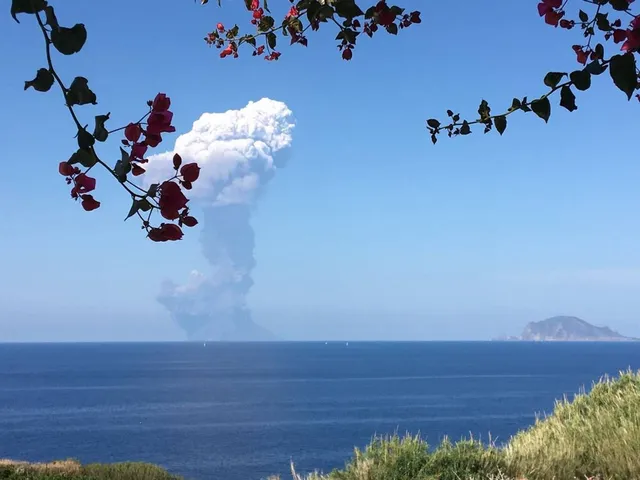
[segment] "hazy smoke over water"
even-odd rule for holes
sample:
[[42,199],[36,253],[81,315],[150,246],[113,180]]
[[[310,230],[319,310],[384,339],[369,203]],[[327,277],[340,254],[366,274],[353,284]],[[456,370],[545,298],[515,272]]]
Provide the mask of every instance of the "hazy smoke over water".
[[146,176],[148,182],[153,183],[173,175],[172,158],[174,151],[180,153],[184,163],[197,162],[201,168],[200,177],[190,192],[191,201],[204,207],[204,215],[199,218],[202,228],[201,242],[204,255],[212,267],[209,275],[194,270],[184,286],[165,281],[157,300],[169,310],[173,320],[184,329],[189,339],[218,340],[265,340],[271,337],[270,333],[253,322],[245,299],[253,283],[251,275],[255,266],[254,251],[254,234],[250,221],[252,208],[263,189],[279,168],[284,166],[292,140],[294,122],[292,113],[284,103],[264,98],[241,109],[218,113],[205,113],[194,123],[191,131],[178,137],[173,151],[150,157]]

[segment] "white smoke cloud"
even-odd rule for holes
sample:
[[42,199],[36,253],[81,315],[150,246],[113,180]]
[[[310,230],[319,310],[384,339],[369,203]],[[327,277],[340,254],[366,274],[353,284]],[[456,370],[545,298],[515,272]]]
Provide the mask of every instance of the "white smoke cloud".
[[176,140],[174,150],[150,157],[145,178],[150,183],[160,182],[173,175],[172,157],[175,151],[181,155],[184,163],[197,162],[201,168],[200,177],[189,193],[190,199],[216,205],[237,204],[250,204],[254,201],[260,189],[273,175],[282,162],[276,163],[274,156],[279,152],[291,146],[294,123],[291,110],[282,102],[264,98],[256,102],[249,102],[244,108],[237,110],[229,110],[223,113],[205,113],[193,123],[191,131],[181,135]]
[[192,202],[203,205],[204,215],[199,219],[202,226],[201,240],[203,252],[211,267],[210,275],[194,270],[185,286],[165,281],[158,299],[169,311],[172,317],[186,332],[190,339],[253,340],[268,339],[270,334],[253,322],[245,299],[253,283],[251,273],[255,265],[254,252],[254,233],[250,223],[250,217],[253,205],[277,170],[285,165],[295,123],[292,112],[284,103],[264,98],[256,102],[249,102],[244,108],[220,113],[205,113],[193,123],[192,130],[179,136],[172,151],[150,157],[145,177],[147,182],[156,183],[172,176],[174,171],[172,161],[174,153],[180,153],[184,163],[197,162],[201,168],[200,175],[188,195]]

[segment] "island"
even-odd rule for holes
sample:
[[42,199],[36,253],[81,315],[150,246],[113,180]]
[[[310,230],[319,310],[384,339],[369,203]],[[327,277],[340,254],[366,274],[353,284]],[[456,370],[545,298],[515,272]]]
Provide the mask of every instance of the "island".
[[591,324],[577,317],[571,316],[556,316],[544,320],[528,323],[520,336],[509,336],[496,338],[495,341],[603,341],[607,342],[616,341],[640,341],[640,339],[622,335],[606,326],[599,327]]

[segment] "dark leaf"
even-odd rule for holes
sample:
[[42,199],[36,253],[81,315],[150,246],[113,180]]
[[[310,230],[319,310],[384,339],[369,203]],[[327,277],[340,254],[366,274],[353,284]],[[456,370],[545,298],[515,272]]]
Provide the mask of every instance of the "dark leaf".
[[271,30],[273,27],[275,22],[273,17],[269,16],[263,16],[258,24],[258,30],[261,32],[265,32]]
[[95,144],[95,139],[92,134],[89,133],[84,127],[78,130],[77,138],[78,144],[80,149],[89,151],[91,147]]
[[522,105],[519,99],[515,98],[514,98],[511,106],[509,109],[509,111],[513,111],[521,108],[521,104]]
[[575,101],[575,96],[570,87],[567,86],[562,87],[560,95],[561,97],[560,105],[565,108],[570,112],[576,111],[577,107]]
[[428,119],[427,122],[428,125],[432,128],[436,129],[440,126],[440,122],[436,119]]
[[596,24],[599,30],[604,31],[609,31],[612,29],[610,23],[608,19],[608,14],[598,13],[596,16]]
[[551,88],[555,88],[566,74],[567,73],[561,72],[548,72],[544,78],[544,84],[549,87]]
[[628,53],[626,54],[616,55],[611,58],[609,71],[614,84],[627,95],[629,101],[638,85],[636,73],[636,62],[633,53]]
[[577,90],[583,91],[588,90],[591,85],[591,77],[590,73],[585,70],[579,70],[571,73],[570,78]]
[[587,22],[589,18],[586,12],[585,12],[581,10],[579,12],[579,18],[581,22]]
[[140,210],[145,211],[145,212],[150,210],[152,206],[146,199],[139,199],[133,200],[132,205],[128,214],[125,221],[129,218],[134,215]]
[[625,11],[629,9],[629,1],[627,0],[609,0],[609,2],[613,8],[614,10],[621,11]]
[[97,99],[95,94],[88,88],[88,80],[83,77],[76,77],[71,84],[66,94],[67,103],[69,106],[91,104],[97,104]]
[[271,49],[275,49],[276,48],[277,40],[276,34],[272,32],[269,32],[266,36],[267,38],[267,42],[269,46]]
[[55,29],[59,28],[59,26],[53,7],[49,5],[45,9],[46,20],[46,24],[47,24],[53,28],[51,29]]
[[79,52],[85,44],[87,37],[87,32],[84,24],[75,24],[72,28],[60,27],[51,31],[51,40],[55,48],[61,53],[65,55],[71,55]]
[[73,165],[78,163],[87,168],[93,167],[97,162],[97,160],[93,152],[81,149],[78,149],[71,157],[68,161],[69,164]]
[[531,109],[535,114],[541,118],[546,122],[549,120],[551,112],[551,107],[549,99],[546,97],[536,100],[531,103]]
[[101,115],[95,116],[95,126],[93,135],[97,141],[104,142],[108,137],[108,131],[105,127],[105,122],[110,118],[110,112],[105,115]]
[[499,133],[501,136],[506,129],[507,125],[507,120],[506,116],[502,115],[501,115],[494,118],[494,122],[496,129]]
[[317,19],[318,14],[323,6],[319,2],[313,1],[309,6],[307,10],[307,19],[311,22]]
[[465,120],[462,125],[460,129],[460,134],[463,135],[467,135],[471,133],[470,127],[467,121]]
[[526,95],[521,101],[521,107],[522,111],[526,112],[530,112],[531,110],[531,109],[528,105],[528,103]]
[[333,4],[335,10],[338,15],[339,16],[346,19],[352,19],[359,16],[363,15],[364,13],[355,2],[354,0],[341,0]]
[[431,136],[431,140],[434,145],[437,143],[437,135],[434,133],[432,133]]
[[596,55],[599,59],[602,59],[603,58],[605,53],[604,50],[604,46],[600,43],[598,43],[595,48],[594,51]]
[[159,185],[154,183],[155,184],[150,185],[149,189],[147,191],[147,195],[152,198],[154,198],[157,194],[157,190],[158,192]]
[[11,9],[11,16],[16,22],[20,23],[16,15],[20,13],[34,14],[43,10],[47,7],[47,0],[12,0]]
[[451,117],[454,115],[453,111],[449,110],[447,110],[447,114],[450,118]]
[[37,91],[41,92],[45,92],[50,89],[54,82],[54,77],[49,70],[44,68],[40,68],[37,72],[36,76],[33,80],[29,81],[25,81],[24,90],[26,90],[30,87],[33,87]]
[[587,66],[583,69],[587,72],[593,75],[599,75],[605,71],[607,67],[602,65],[599,60],[595,60],[586,65]]
[[397,35],[398,31],[398,27],[397,24],[393,23],[387,26],[386,27],[387,32],[394,35]]
[[489,106],[487,101],[483,99],[478,109],[478,115],[479,113],[481,121],[486,121],[490,116],[491,109]]

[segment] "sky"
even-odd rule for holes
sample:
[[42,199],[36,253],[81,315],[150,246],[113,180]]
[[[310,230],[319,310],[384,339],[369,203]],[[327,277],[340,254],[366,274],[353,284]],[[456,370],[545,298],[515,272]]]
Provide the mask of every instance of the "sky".
[[[141,117],[147,101],[160,91],[170,95],[177,133],[167,138],[158,153],[171,150],[179,134],[188,134],[203,113],[246,112],[245,107],[264,98],[286,105],[293,128],[284,165],[260,187],[260,195],[247,204],[255,263],[245,303],[256,322],[284,340],[474,340],[519,333],[526,322],[557,315],[572,315],[640,337],[640,166],[636,155],[637,109],[604,75],[594,80],[592,90],[577,95],[579,110],[570,114],[554,104],[548,125],[533,115],[513,114],[503,138],[492,132],[431,143],[424,122],[451,109],[473,118],[483,97],[497,111],[510,105],[513,97],[542,95],[544,73],[577,67],[571,45],[579,42],[580,32],[548,28],[537,15],[535,1],[462,1],[455,4],[401,0],[407,10],[423,9],[423,21],[394,37],[385,34],[360,40],[351,62],[341,60],[329,25],[309,37],[309,47],[283,45],[278,63],[247,56],[222,59],[202,39],[217,23],[249,25],[240,1],[200,6],[198,2],[159,0],[94,2],[54,1],[60,24],[86,23],[89,38],[81,53],[66,58],[56,54],[53,62],[64,79],[85,75],[98,97],[98,105],[78,108],[83,122],[93,124],[93,116],[111,112],[111,128]],[[49,341],[178,340],[186,338],[159,297],[164,284],[188,285],[192,274],[215,268],[205,245],[207,222],[189,231],[181,242],[156,244],[145,239],[138,223],[123,220],[129,208],[129,197],[105,174],[99,174],[96,195],[103,205],[89,214],[73,202],[56,166],[75,150],[74,128],[58,90],[44,94],[21,88],[45,62],[43,40],[32,17],[23,16],[17,25],[7,10],[0,18],[6,41],[0,49],[0,106],[0,133],[5,169],[0,178],[0,201],[4,208],[0,239],[0,341]],[[103,158],[118,158],[118,137],[100,146]],[[203,215],[208,204],[200,202],[192,210]],[[287,9],[270,1],[273,12]]]

